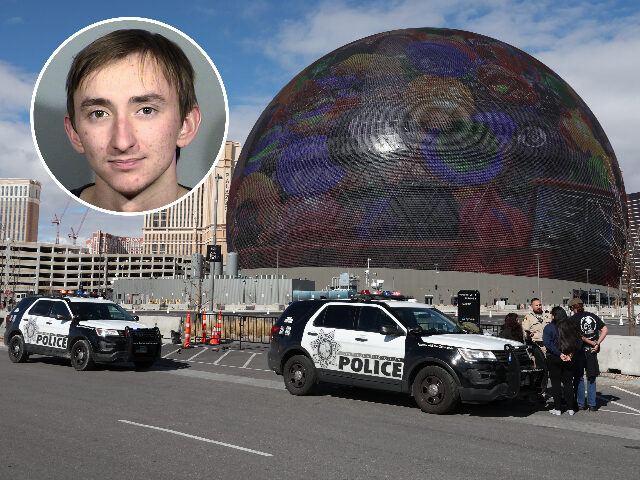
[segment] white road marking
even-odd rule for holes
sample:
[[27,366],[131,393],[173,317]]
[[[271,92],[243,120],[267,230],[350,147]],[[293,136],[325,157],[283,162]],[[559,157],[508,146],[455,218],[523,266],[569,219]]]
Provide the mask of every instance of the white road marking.
[[241,368],[246,368],[256,355],[256,353],[253,353],[250,357],[245,363]]
[[174,353],[175,353],[182,349],[180,348],[177,349],[171,352],[166,354],[167,355],[162,356],[162,358],[166,358],[173,354]]
[[635,396],[640,397],[640,394],[635,393],[617,386],[613,386],[611,387],[625,392]]
[[219,362],[231,352],[231,350],[229,350],[222,355],[214,362],[213,361],[213,365],[219,365]]
[[624,412],[617,411],[600,408],[599,411],[609,412],[612,413],[616,413],[620,414],[629,415],[640,416],[640,413]]
[[609,399],[600,395],[597,395],[597,397],[605,401],[606,402],[610,403],[626,408],[635,412],[640,413],[640,410],[634,408]]
[[203,353],[207,350],[207,347],[202,347],[200,351],[191,357],[186,360],[189,361],[190,361],[197,357],[199,355]]
[[223,442],[213,440],[177,431],[155,426],[138,423],[126,420],[117,420],[120,422],[132,425],[151,429],[181,436],[205,442],[227,447],[263,456],[271,457],[274,455],[267,453],[243,447]]

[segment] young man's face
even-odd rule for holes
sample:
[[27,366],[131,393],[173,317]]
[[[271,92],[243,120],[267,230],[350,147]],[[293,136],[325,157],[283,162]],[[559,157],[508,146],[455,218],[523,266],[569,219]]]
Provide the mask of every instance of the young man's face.
[[178,184],[175,178],[175,154],[176,146],[182,147],[187,145],[195,135],[186,119],[182,122],[176,88],[169,84],[155,59],[147,57],[142,65],[140,54],[132,54],[93,73],[83,80],[74,94],[75,128],[71,125],[70,118],[65,117],[65,128],[72,144],[77,151],[85,154],[96,175],[96,184],[101,181],[123,196],[131,198],[148,189],[159,188],[170,176],[174,185]]

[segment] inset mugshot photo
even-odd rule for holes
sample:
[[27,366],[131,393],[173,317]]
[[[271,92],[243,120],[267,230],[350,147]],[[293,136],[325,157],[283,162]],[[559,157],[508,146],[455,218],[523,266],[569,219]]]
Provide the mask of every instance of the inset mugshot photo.
[[53,53],[41,71],[32,96],[31,123],[34,142],[43,163],[58,185],[87,205],[101,211],[129,215],[140,214],[166,207],[181,199],[200,184],[213,169],[224,145],[228,124],[228,107],[224,85],[212,60],[192,39],[173,27],[153,20],[136,18],[118,18],[96,23],[74,34]]

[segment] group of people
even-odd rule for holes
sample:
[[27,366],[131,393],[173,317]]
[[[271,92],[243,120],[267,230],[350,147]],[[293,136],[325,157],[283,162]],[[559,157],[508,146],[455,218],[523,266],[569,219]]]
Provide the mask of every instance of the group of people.
[[[585,311],[582,300],[574,297],[567,306],[574,313],[570,318],[562,307],[556,305],[549,313],[543,312],[542,303],[537,297],[531,301],[532,312],[528,313],[521,322],[516,313],[506,314],[504,327],[499,336],[526,343],[531,346],[536,366],[544,369],[540,399],[544,401],[548,380],[550,378],[553,406],[549,413],[559,416],[562,412],[562,400],[566,401],[566,410],[569,415],[574,415],[579,410],[596,411],[596,378],[599,374],[597,355],[600,349],[600,345],[608,333],[606,325],[597,315]],[[585,397],[585,375],[587,380]]]

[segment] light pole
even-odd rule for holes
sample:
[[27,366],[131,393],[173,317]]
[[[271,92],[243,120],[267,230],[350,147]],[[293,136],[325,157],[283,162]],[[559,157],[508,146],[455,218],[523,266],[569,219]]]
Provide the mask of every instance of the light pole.
[[436,297],[435,300],[439,305],[439,294],[437,294],[438,272],[439,274],[438,268],[439,264],[437,263],[435,263],[435,271],[434,288],[435,292],[436,292],[434,296]]
[[[217,245],[217,225],[218,203],[218,180],[224,178],[216,172],[214,175],[215,190],[214,203],[214,221],[213,244],[214,252]],[[215,264],[218,262],[214,261],[212,265],[210,265],[211,281],[211,309],[214,310],[215,294],[215,279],[216,269]],[[219,259],[220,261],[223,259]]]
[[540,253],[535,253],[535,254],[537,258],[537,282],[538,296],[542,305],[542,297],[540,287],[540,263],[539,261],[540,257]]
[[369,258],[367,258],[367,268],[365,271],[365,285],[366,283],[365,289],[369,289],[369,275],[370,263],[371,259]]
[[586,305],[589,305],[590,298],[589,279],[589,271],[591,270],[590,268],[586,268],[586,274],[587,292],[587,300]]

